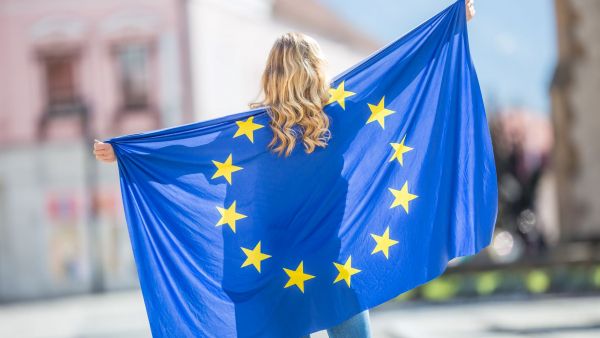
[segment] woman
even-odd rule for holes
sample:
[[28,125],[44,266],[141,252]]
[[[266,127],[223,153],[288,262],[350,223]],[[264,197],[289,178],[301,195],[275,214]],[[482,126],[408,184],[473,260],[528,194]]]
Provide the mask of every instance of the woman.
[[[262,76],[262,90],[264,94],[264,100],[250,105],[254,107],[264,106],[268,108],[268,112],[271,119],[270,126],[273,132],[273,138],[269,145],[273,152],[283,156],[288,156],[300,140],[306,153],[311,153],[318,147],[326,147],[330,136],[329,127],[329,119],[322,109],[328,100],[328,82],[325,76],[324,67],[324,61],[318,44],[311,38],[299,33],[288,33],[277,39],[269,55],[266,67]],[[330,338],[348,337],[364,338],[370,337],[369,318],[368,311],[365,311],[327,330]],[[97,141],[94,145],[94,154],[99,161],[108,162],[115,162],[116,158],[111,145]],[[467,12],[467,21],[475,15],[474,0],[466,0]]]

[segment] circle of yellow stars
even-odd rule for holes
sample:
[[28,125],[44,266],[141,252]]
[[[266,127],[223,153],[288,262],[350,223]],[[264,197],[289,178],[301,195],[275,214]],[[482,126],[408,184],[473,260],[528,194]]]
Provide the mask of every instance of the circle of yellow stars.
[[[300,292],[304,293],[306,282],[317,277],[304,271],[304,261],[301,260],[295,269],[283,267],[283,271],[289,279],[283,287],[288,288],[295,286]],[[240,247],[241,250],[246,257],[240,268],[252,267],[260,274],[263,261],[273,257],[263,251],[262,244],[259,240],[253,248]],[[390,256],[390,249],[400,242],[392,238],[389,225],[382,234],[370,233],[374,245],[371,255],[382,254],[386,261]],[[224,161],[213,160],[216,170],[211,178],[215,180],[223,177],[229,186],[233,184],[233,173],[243,170],[243,167],[234,164],[233,156],[231,152]],[[367,103],[370,114],[365,125],[377,122],[381,129],[385,129],[385,119],[397,112],[386,107],[384,95],[377,103]],[[332,284],[342,283],[351,288],[352,277],[362,271],[352,265],[352,257],[348,256],[345,262],[332,262],[337,274]],[[236,211],[237,202],[233,201],[228,208],[217,206],[216,208],[221,216],[216,226],[228,225],[232,232],[236,233],[236,222],[249,217]],[[401,206],[408,215],[411,201],[419,197],[409,191],[409,184],[407,180],[400,189],[388,188],[393,197],[390,209]],[[254,143],[254,133],[266,126],[254,122],[254,116],[250,116],[246,120],[236,121],[237,129],[232,138],[244,136],[252,143]],[[336,88],[333,87],[329,89],[330,98],[327,104],[337,103],[344,111],[346,107],[346,99],[355,95],[355,92],[347,91],[345,87],[345,81],[341,81]],[[404,166],[404,155],[415,149],[406,144],[406,135],[397,143],[390,143],[392,154],[388,162],[397,161],[400,166]]]

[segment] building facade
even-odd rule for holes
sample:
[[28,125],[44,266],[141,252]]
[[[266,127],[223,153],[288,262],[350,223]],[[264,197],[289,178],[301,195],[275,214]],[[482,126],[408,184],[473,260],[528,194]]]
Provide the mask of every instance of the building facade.
[[278,35],[287,31],[305,31],[319,41],[330,61],[330,75],[335,74],[357,62],[379,46],[316,1],[266,0],[115,0],[93,1],[69,0],[0,0],[0,102],[0,302],[134,287],[138,282],[121,204],[116,165],[97,164],[91,153],[92,140],[208,119],[245,110],[248,103],[257,99],[261,73],[271,45]]
[[190,44],[193,75],[193,92],[194,108],[196,119],[203,120],[246,110],[249,103],[259,99],[260,80],[269,51],[276,38],[283,33],[293,31],[304,32],[317,40],[328,60],[328,71],[330,76],[334,76],[359,61],[382,45],[362,34],[328,8],[314,0],[240,0],[230,1],[208,0],[191,0],[189,4]]
[[190,121],[191,105],[186,79],[188,72],[184,2],[175,0],[123,0],[89,1],[67,0],[1,0],[0,5],[0,138],[0,301],[6,301],[136,286],[137,279],[120,202],[116,166],[98,166],[90,152],[93,139],[157,128]]
[[600,55],[600,2],[591,0],[555,0],[559,53],[559,61],[554,76],[551,89],[553,119],[556,143],[554,157],[554,167],[556,176],[562,238],[566,240],[600,240],[600,199],[597,194],[600,183],[600,141],[598,134],[600,127]]

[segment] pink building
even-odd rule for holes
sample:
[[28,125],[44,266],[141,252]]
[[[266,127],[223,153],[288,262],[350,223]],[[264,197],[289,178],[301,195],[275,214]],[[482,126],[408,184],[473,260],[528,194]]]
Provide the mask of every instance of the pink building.
[[0,170],[0,301],[41,297],[136,286],[137,280],[121,206],[116,166],[98,165],[91,154],[91,138],[100,138],[179,124],[191,120],[189,103],[187,33],[183,0],[112,0],[92,1],[70,0],[0,0]]
[[67,140],[80,139],[87,132],[89,137],[112,135],[176,124],[189,121],[190,107],[186,74],[189,74],[185,39],[186,29],[183,0],[114,0],[92,1],[64,0],[1,0],[0,8],[0,75],[0,146],[29,143],[39,140]]
[[118,0],[0,0],[0,168],[0,302],[136,287],[137,277],[120,198],[117,166],[97,163],[91,153],[92,138],[103,138],[186,123],[244,110],[257,94],[266,56],[275,38],[284,31],[305,30],[318,39],[327,55],[333,60],[332,75],[357,62],[378,46],[316,0]]

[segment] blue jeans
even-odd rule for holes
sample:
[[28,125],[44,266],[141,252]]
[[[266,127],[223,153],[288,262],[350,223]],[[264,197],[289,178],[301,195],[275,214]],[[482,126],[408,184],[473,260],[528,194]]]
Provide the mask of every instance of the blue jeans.
[[[327,331],[329,338],[371,338],[370,329],[369,312],[370,311],[366,310],[335,326],[327,329]],[[310,335],[302,337],[303,338],[310,338]]]

